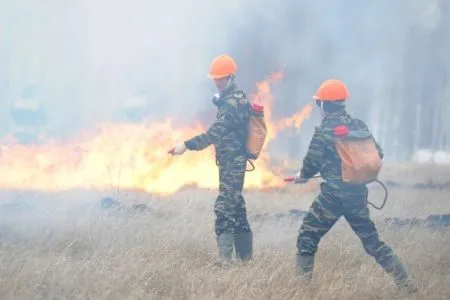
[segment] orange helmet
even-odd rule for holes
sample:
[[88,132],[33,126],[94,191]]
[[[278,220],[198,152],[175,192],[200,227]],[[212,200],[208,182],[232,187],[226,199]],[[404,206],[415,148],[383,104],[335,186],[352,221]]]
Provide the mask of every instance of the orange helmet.
[[209,77],[213,79],[218,79],[226,77],[235,74],[237,70],[237,66],[233,58],[225,54],[224,54],[217,57],[212,61],[209,72]]
[[336,79],[330,79],[323,82],[318,89],[316,93],[312,98],[316,100],[327,101],[334,101],[345,100],[349,97],[349,93],[347,88],[345,84],[341,81]]

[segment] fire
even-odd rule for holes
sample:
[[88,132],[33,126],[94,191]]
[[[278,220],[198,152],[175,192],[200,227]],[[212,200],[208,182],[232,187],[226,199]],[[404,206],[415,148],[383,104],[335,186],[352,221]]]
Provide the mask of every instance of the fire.
[[275,72],[270,75],[266,80],[256,83],[256,88],[257,86],[258,91],[250,96],[253,101],[258,102],[264,104],[265,108],[265,117],[267,121],[268,132],[267,137],[267,141],[265,144],[266,148],[268,144],[276,135],[277,129],[271,121],[271,114],[273,107],[274,98],[271,92],[271,85],[283,79],[283,73],[279,72]]
[[[271,85],[283,79],[283,72],[275,72],[269,76],[269,78],[263,81],[255,83],[259,92],[251,95],[252,99],[265,105],[265,114],[267,119],[271,121],[272,117],[271,114],[273,107],[274,98],[271,91]],[[269,122],[268,127],[268,139],[269,141],[275,137],[278,132],[290,127],[300,128],[304,120],[310,116],[313,107],[311,103],[310,103],[305,106],[301,110],[290,117],[279,120],[280,121]]]
[[300,110],[299,112],[288,118],[283,119],[275,123],[276,124],[275,126],[278,132],[279,131],[290,127],[294,127],[298,129],[300,128],[304,120],[308,118],[310,115],[312,111],[313,107],[311,103],[309,103]]
[[[42,145],[28,146],[4,143],[0,145],[0,170],[3,175],[0,181],[0,189],[28,189],[52,191],[59,191],[74,188],[112,188],[137,189],[164,195],[173,193],[187,185],[193,185],[202,188],[218,188],[218,170],[215,164],[213,147],[200,151],[186,152],[183,156],[173,157],[167,154],[167,150],[177,142],[187,139],[207,129],[200,124],[190,127],[177,128],[171,120],[160,123],[128,124],[101,124],[92,130],[84,132],[68,141],[52,141]],[[299,127],[308,114],[309,108],[304,109],[290,118],[276,122],[271,122],[271,111],[274,99],[269,86],[282,78],[282,73],[274,73],[267,80],[257,83],[258,92],[252,96],[253,100],[262,102],[265,106],[266,119],[269,127],[268,144],[278,131],[292,125]],[[245,187],[260,189],[283,186],[283,180],[270,165],[270,155],[264,151],[262,155],[255,163],[256,169],[246,175]]]

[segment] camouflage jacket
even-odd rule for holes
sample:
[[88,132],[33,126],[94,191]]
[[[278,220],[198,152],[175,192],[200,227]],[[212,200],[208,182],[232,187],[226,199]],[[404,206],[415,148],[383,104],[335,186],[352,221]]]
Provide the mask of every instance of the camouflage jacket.
[[[300,174],[301,178],[310,178],[319,173],[326,182],[329,187],[340,189],[350,187],[342,181],[341,170],[341,160],[336,150],[334,134],[334,128],[340,125],[345,125],[354,130],[369,130],[367,126],[363,121],[353,118],[342,109],[341,111],[330,113],[326,115],[323,119],[320,127],[316,127],[315,131],[309,146],[308,151],[303,161],[303,165]],[[375,141],[378,152],[381,158],[383,158],[383,152],[379,144]],[[353,184],[351,187],[355,187]]]
[[184,142],[188,150],[201,150],[212,144],[215,146],[216,154],[216,159],[219,164],[237,157],[246,155],[246,146],[248,127],[248,123],[250,116],[250,104],[244,92],[234,87],[221,94],[219,98],[213,103],[217,106],[218,110],[215,122],[209,128],[206,132],[198,135]]

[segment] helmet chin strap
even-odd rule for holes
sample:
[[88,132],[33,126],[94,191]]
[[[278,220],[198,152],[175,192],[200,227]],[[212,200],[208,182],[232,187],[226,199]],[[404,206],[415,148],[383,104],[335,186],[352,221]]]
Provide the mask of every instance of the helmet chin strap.
[[323,107],[323,101],[320,101],[320,111],[322,119],[325,117],[325,113]]
[[234,75],[230,75],[227,80],[227,82],[225,88],[220,92],[222,93],[227,91],[232,85],[234,81]]

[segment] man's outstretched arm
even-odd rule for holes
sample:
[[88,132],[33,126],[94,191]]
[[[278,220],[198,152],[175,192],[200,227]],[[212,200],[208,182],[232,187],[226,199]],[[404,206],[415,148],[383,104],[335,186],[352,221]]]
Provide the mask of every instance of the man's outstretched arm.
[[320,129],[316,129],[316,130],[312,138],[309,146],[308,151],[304,159],[303,158],[303,163],[302,168],[299,175],[301,179],[309,179],[311,178],[320,171],[323,160],[324,159],[325,143],[324,137],[320,133]]
[[184,142],[187,149],[199,151],[207,147],[212,144],[217,144],[220,139],[236,124],[235,108],[230,105],[226,103],[219,108],[219,112],[218,117],[214,123],[210,126],[206,132],[198,135]]

